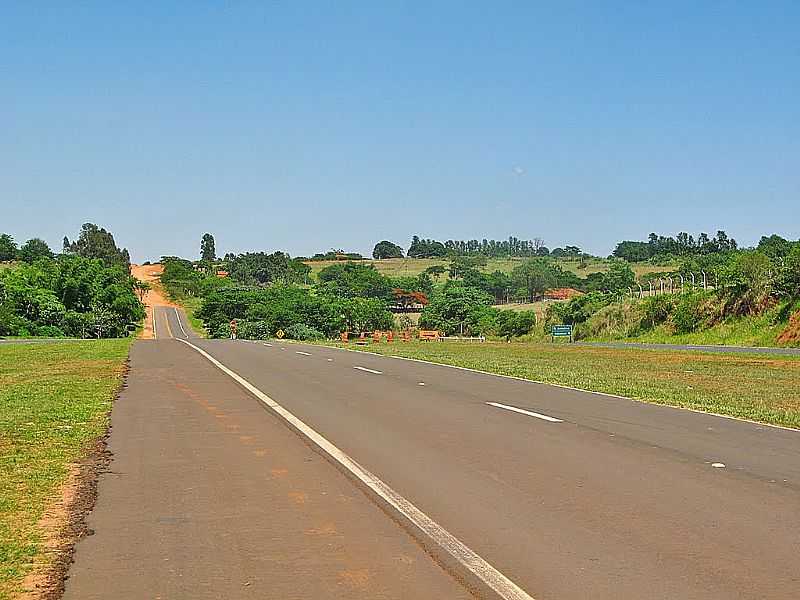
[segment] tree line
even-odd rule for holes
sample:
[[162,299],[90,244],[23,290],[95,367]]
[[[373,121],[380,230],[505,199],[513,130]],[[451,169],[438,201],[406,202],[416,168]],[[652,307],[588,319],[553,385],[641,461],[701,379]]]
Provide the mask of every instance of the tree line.
[[33,238],[18,248],[10,234],[0,234],[0,256],[4,260],[19,260],[20,264],[0,270],[0,335],[92,338],[125,336],[144,316],[144,308],[138,295],[145,287],[130,276],[128,250],[118,248],[109,232],[92,224],[84,224],[74,244],[64,238],[64,252],[57,255],[39,238]]
[[650,234],[647,241],[625,241],[619,242],[613,252],[613,256],[632,262],[642,262],[657,259],[667,259],[678,257],[694,256],[728,252],[737,250],[738,245],[735,239],[729,237],[725,231],[719,230],[715,236],[711,237],[706,233],[700,233],[697,238],[685,232],[678,233],[675,237],[659,235],[655,233]]

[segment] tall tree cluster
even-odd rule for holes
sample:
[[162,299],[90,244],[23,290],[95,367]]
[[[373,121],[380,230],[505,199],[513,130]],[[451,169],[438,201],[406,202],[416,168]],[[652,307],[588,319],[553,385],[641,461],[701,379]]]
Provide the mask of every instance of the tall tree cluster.
[[664,236],[653,233],[649,235],[647,241],[623,241],[619,243],[613,252],[613,256],[632,262],[644,261],[659,257],[679,256],[680,257],[704,255],[734,251],[739,247],[734,239],[729,237],[725,231],[719,230],[715,236],[711,237],[705,232],[699,234],[697,238],[685,232],[678,233],[675,237]]
[[66,235],[63,241],[64,253],[92,259],[99,259],[107,266],[120,266],[128,270],[130,269],[130,256],[127,249],[118,247],[111,232],[92,223],[86,223],[82,227],[77,240],[70,242]]
[[544,244],[544,240],[540,238],[525,240],[512,236],[505,240],[482,239],[460,240],[448,240],[444,242],[413,236],[407,255],[412,258],[430,258],[447,256],[470,255],[480,255],[488,257],[526,257],[545,256],[549,254],[549,250]]

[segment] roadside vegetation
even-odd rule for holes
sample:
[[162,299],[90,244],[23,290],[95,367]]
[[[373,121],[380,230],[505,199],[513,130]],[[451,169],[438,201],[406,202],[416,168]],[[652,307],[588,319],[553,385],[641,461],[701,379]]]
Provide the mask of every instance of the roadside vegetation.
[[406,255],[400,246],[386,239],[375,244],[372,261],[354,259],[355,254],[337,250],[307,258],[293,258],[283,252],[255,252],[216,258],[212,235],[203,236],[199,262],[164,256],[162,283],[172,298],[191,308],[191,318],[200,320],[211,337],[227,337],[231,320],[237,320],[240,337],[267,338],[280,331],[292,339],[313,339],[389,329],[403,330],[417,327],[436,330],[447,336],[478,336],[503,339],[544,340],[553,324],[573,324],[577,339],[632,340],[702,339],[706,343],[733,343],[767,345],[800,343],[800,336],[787,335],[791,317],[800,307],[800,243],[766,235],[756,248],[743,249],[722,230],[714,236],[678,234],[675,238],[651,234],[647,241],[621,241],[608,259],[589,256],[576,245],[549,250],[541,240],[439,241],[414,237]]
[[144,316],[144,310],[137,293],[140,283],[129,275],[129,258],[127,250],[117,248],[110,233],[92,224],[85,224],[75,242],[70,242],[65,236],[62,254],[56,254],[40,239],[27,240],[19,249],[9,234],[0,234],[0,254],[4,260],[15,260],[0,271],[0,336],[104,338],[127,336]]
[[366,350],[380,354],[417,359],[528,379],[535,381],[618,395],[655,403],[710,412],[772,424],[800,428],[800,397],[797,393],[797,383],[800,379],[800,357],[664,351],[577,346],[565,344],[487,342],[482,344],[416,342],[371,344]]
[[66,516],[50,518],[47,531],[40,525],[45,512],[61,497],[61,486],[67,482],[72,467],[94,452],[97,444],[106,432],[113,396],[121,385],[131,339],[75,341],[0,346],[0,598],[9,598],[19,591],[24,577],[35,568],[42,569],[55,559],[47,543],[49,536],[60,537]]

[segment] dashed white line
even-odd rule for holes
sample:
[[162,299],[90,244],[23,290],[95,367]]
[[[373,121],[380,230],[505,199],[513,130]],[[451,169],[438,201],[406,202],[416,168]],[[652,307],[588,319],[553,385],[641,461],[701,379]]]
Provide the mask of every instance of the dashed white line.
[[307,356],[311,356],[311,353],[306,352],[302,351],[296,351],[296,354]]
[[488,402],[485,404],[518,413],[523,414],[537,418],[550,422],[559,423],[564,421],[560,419],[539,413],[515,407],[493,402]]
[[272,347],[272,344],[266,343],[262,344],[267,347]]
[[327,362],[333,362],[333,359],[331,358],[327,358]]
[[375,370],[360,366],[354,366],[353,368],[355,369],[374,374],[383,374],[383,372],[381,371]]
[[530,595],[436,522],[374,474],[370,472],[319,433],[242,377],[224,365],[205,351],[185,340],[178,340],[194,349],[222,371],[231,377],[303,435],[309,439],[334,461],[340,465],[371,490],[387,505],[395,511],[414,528],[451,557],[464,569],[503,600],[534,600]]

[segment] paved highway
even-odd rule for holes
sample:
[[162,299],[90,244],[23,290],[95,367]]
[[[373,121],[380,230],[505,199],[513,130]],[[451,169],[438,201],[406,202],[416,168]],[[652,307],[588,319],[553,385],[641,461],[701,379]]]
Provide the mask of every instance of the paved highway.
[[[407,598],[458,597],[467,590],[506,598],[569,599],[692,599],[797,598],[800,587],[800,432],[429,364],[301,344],[197,339],[178,310],[159,308],[156,315],[157,342],[138,342],[133,351],[131,380],[112,417],[113,474],[100,481],[98,506],[90,523],[97,534],[79,545],[67,598],[103,597],[100,592],[147,582],[149,592],[180,597],[250,597],[238,579],[258,581],[256,597],[372,597]],[[312,459],[313,471],[299,473],[294,485],[315,501],[298,517],[286,518],[281,490],[271,475],[273,451],[287,464],[327,454],[328,462]],[[349,533],[336,538],[337,549],[357,557],[346,571],[299,529],[316,530],[302,519],[330,520]],[[260,458],[249,445],[214,434],[210,427],[219,411],[234,417],[255,445],[270,446]],[[333,447],[310,455],[301,438],[316,435]],[[302,586],[275,574],[294,565],[303,573]],[[442,567],[437,566],[376,504],[405,527]],[[404,570],[386,556],[406,556],[415,568]],[[182,587],[172,587],[176,571],[193,577]],[[415,510],[431,521],[415,526]],[[230,482],[234,489],[226,493],[219,482]],[[298,435],[288,436],[287,418]],[[265,580],[277,585],[265,593]]]

